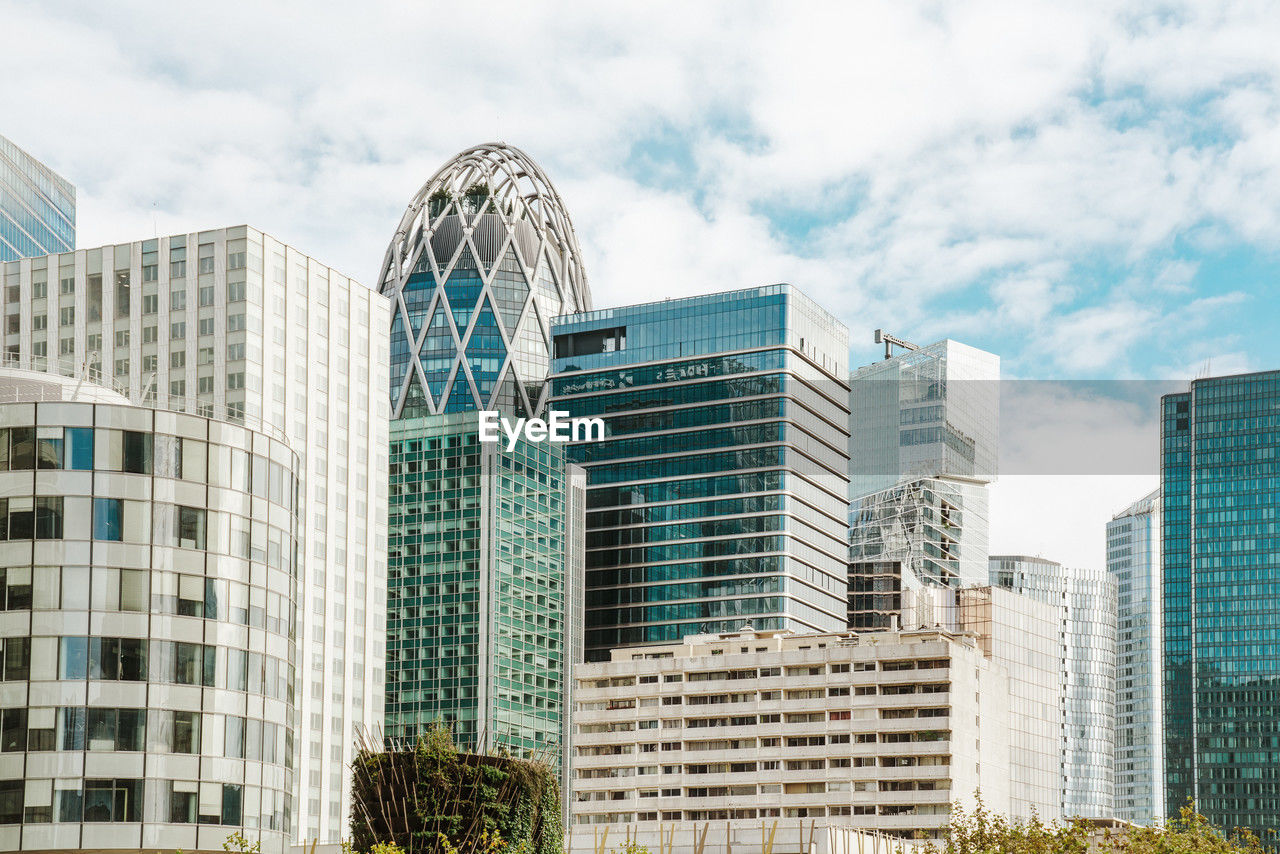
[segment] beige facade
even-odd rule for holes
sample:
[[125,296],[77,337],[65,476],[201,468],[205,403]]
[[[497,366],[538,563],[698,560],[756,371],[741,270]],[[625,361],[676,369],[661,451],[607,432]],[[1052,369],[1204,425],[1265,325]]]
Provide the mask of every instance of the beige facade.
[[979,790],[989,809],[1009,812],[1009,684],[1005,667],[985,657],[974,636],[934,630],[869,634],[757,632],[746,629],[738,633],[692,636],[677,644],[615,650],[611,661],[577,666],[571,805],[573,826],[629,823],[641,828],[672,822],[805,818],[909,836],[919,831],[935,835],[948,821],[952,802],[972,804]]

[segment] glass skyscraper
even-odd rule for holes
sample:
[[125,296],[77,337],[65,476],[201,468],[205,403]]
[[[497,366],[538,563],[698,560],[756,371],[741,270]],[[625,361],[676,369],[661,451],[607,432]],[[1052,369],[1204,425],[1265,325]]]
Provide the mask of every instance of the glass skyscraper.
[[386,735],[396,745],[412,744],[436,720],[450,724],[462,743],[484,750],[505,749],[560,765],[567,749],[568,668],[580,646],[583,473],[566,462],[563,445],[522,441],[514,448],[479,441],[479,409],[515,418],[541,412],[546,402],[552,316],[589,306],[589,291],[574,230],[559,196],[542,170],[525,153],[501,143],[468,148],[445,164],[414,196],[387,251],[380,279],[380,291],[392,300],[389,397],[392,407]]
[[75,248],[75,187],[6,138],[0,135],[0,262],[69,251]]
[[1256,831],[1280,830],[1280,616],[1280,541],[1276,520],[1280,513],[1280,371],[1195,380],[1187,392],[1163,396],[1161,430],[1161,538],[1162,542],[1165,793],[1166,810],[1174,812],[1190,798],[1215,826],[1248,827]]
[[848,627],[858,631],[890,628],[901,615],[904,591],[948,599],[959,587],[987,585],[989,528],[987,484],[996,477],[999,412],[999,357],[948,339],[857,369],[850,382],[850,495],[848,593]]
[[1062,616],[1063,671],[1062,710],[1062,814],[1065,818],[1112,818],[1114,810],[1114,784],[1117,580],[1103,570],[1069,568],[1043,558],[1024,556],[991,556],[990,561],[990,584],[1015,591],[1059,608]]
[[914,478],[953,475],[990,483],[996,476],[998,457],[1000,357],[948,339],[861,367],[853,373],[850,383],[850,469],[851,496],[857,499]]
[[559,764],[564,710],[564,681],[570,644],[570,581],[566,574],[566,552],[572,539],[581,536],[565,506],[570,499],[561,445],[520,441],[514,449],[479,441],[477,412],[399,419],[393,422],[391,439],[390,500],[392,525],[389,543],[387,737],[397,744],[412,744],[434,720],[449,723],[460,743],[486,750],[504,748]]
[[736,630],[749,623],[754,629],[839,630],[845,625],[847,530],[847,329],[790,285],[776,285],[604,310],[556,319],[552,405],[575,416],[603,419],[606,439],[570,445],[569,458],[588,469],[586,647],[588,660],[606,660],[611,649],[627,645],[677,641],[687,635]]
[[1143,824],[1165,817],[1163,790],[1163,748],[1161,694],[1160,531],[1159,494],[1157,490],[1115,515],[1106,527],[1107,569],[1117,579],[1118,593],[1116,715],[1116,818]]

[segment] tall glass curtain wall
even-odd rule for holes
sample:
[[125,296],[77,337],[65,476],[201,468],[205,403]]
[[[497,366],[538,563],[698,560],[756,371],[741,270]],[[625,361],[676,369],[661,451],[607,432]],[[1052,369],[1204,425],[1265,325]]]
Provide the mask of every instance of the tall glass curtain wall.
[[1280,646],[1272,628],[1280,619],[1280,540],[1274,528],[1280,504],[1280,371],[1196,380],[1188,393],[1166,395],[1162,401],[1162,570],[1164,602],[1164,701],[1166,810],[1175,811],[1192,796],[1201,812],[1219,827],[1248,827],[1259,833],[1280,830],[1280,752],[1275,731],[1280,715]]
[[847,498],[847,384],[842,380],[848,339],[843,327],[788,286],[777,286],[596,312],[556,319],[552,408],[604,421],[606,439],[570,445],[569,458],[588,470],[586,644],[588,660],[599,660],[617,646],[678,640],[693,633],[735,630],[747,622],[757,629],[834,630],[844,626]]

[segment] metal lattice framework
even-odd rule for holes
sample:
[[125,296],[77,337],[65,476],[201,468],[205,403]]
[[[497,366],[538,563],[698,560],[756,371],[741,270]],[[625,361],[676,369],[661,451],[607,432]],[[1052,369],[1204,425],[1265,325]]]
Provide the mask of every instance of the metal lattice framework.
[[475,409],[492,409],[524,415],[539,413],[546,405],[552,317],[590,309],[590,294],[575,233],[562,201],[544,172],[522,151],[498,142],[464,150],[443,166],[414,196],[386,253],[380,278],[380,292],[393,300],[390,392],[394,417]]

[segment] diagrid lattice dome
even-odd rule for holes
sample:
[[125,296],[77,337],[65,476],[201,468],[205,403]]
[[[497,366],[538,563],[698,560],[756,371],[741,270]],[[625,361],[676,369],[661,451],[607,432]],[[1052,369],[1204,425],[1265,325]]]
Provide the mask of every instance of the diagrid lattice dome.
[[576,236],[562,202],[543,171],[521,150],[497,142],[468,149],[447,162],[414,196],[387,251],[380,278],[380,292],[393,299],[390,393],[394,417],[476,409],[494,409],[523,416],[540,412],[544,408],[549,364],[551,317],[590,309],[590,297]]

